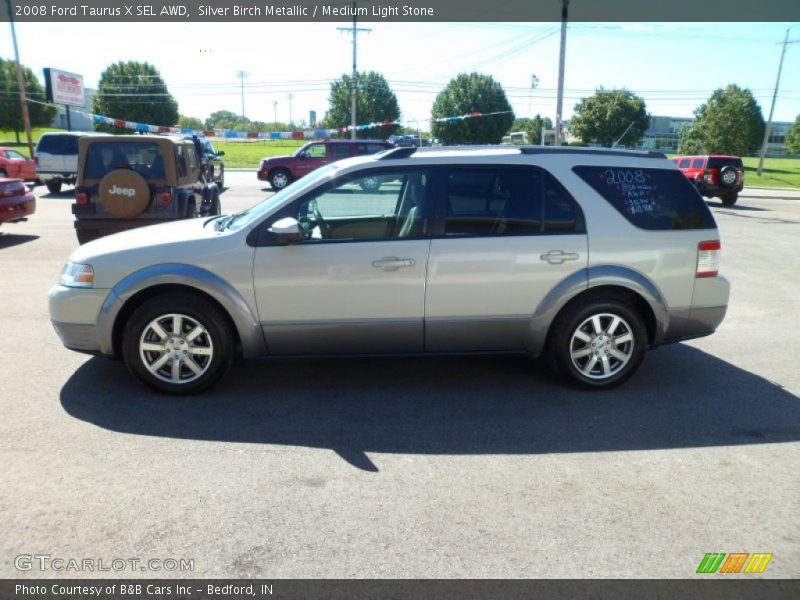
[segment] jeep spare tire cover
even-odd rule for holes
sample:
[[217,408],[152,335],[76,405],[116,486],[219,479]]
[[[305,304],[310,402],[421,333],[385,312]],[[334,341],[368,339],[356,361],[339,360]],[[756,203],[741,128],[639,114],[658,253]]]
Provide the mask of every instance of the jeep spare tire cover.
[[144,178],[133,171],[126,169],[119,169],[110,172],[101,180],[98,188],[100,203],[114,217],[126,219],[132,219],[138,217],[148,206],[150,202],[150,189]]

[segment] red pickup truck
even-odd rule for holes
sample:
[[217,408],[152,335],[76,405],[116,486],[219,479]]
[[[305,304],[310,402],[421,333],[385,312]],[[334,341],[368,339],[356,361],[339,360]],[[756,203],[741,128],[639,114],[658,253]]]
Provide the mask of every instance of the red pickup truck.
[[376,140],[325,140],[306,144],[300,148],[291,156],[266,157],[262,159],[257,176],[260,181],[268,181],[275,191],[282,189],[297,179],[322,166],[338,160],[362,155],[373,154],[394,147],[392,143]]

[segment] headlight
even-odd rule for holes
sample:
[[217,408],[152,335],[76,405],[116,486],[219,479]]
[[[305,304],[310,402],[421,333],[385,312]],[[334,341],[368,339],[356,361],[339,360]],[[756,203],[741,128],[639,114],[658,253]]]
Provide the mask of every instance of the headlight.
[[91,288],[93,285],[94,274],[93,267],[89,265],[78,264],[71,262],[67,262],[62,271],[60,277],[60,284],[67,287],[74,287]]

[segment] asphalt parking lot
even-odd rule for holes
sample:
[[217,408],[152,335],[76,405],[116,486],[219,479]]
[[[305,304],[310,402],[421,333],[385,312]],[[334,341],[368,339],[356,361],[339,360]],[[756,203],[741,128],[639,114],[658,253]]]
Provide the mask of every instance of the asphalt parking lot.
[[[540,577],[691,577],[706,552],[766,552],[775,554],[763,577],[800,577],[800,331],[795,313],[800,306],[800,195],[777,191],[745,193],[732,209],[710,202],[723,239],[723,273],[733,282],[729,313],[715,336],[651,351],[639,373],[621,389],[604,393],[576,392],[557,385],[529,361],[518,358],[345,359],[263,362],[240,365],[218,386],[198,398],[178,399],[154,395],[135,382],[121,363],[72,353],[62,347],[48,321],[47,293],[76,243],[70,215],[71,188],[56,196],[39,187],[37,213],[26,223],[0,227],[0,328],[4,363],[0,401],[0,577],[100,576],[98,572],[17,571],[14,558],[28,553],[79,559],[193,559],[193,572],[124,571],[113,575],[147,576],[307,578]],[[228,172],[223,212],[242,209],[269,193],[252,172]]]

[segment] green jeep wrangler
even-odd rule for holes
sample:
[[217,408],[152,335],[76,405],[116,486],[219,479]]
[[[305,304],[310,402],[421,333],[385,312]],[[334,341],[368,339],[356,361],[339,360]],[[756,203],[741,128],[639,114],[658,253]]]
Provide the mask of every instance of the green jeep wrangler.
[[104,137],[86,136],[79,141],[78,168],[75,202],[72,206],[78,240],[81,244],[112,233],[173,220],[220,214],[219,189],[215,183],[206,181],[202,175],[202,164],[192,141],[175,137],[140,135],[123,135]]

